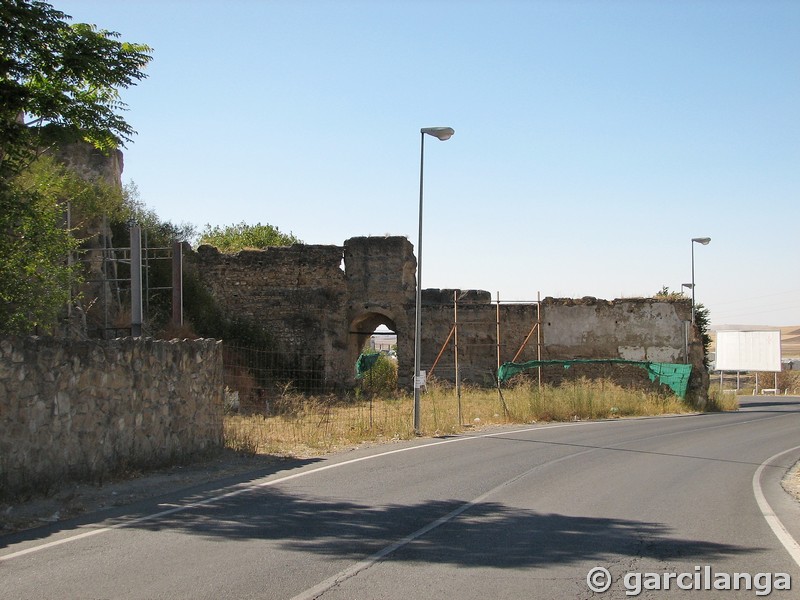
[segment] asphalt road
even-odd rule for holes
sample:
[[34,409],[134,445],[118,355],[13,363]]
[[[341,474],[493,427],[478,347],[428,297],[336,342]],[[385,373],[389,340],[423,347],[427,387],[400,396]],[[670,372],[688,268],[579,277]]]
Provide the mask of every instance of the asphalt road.
[[[524,426],[352,451],[189,498],[176,497],[129,507],[124,514],[98,522],[89,518],[0,538],[0,596],[4,599],[186,599],[307,598],[343,599],[626,598],[757,598],[771,590],[770,598],[800,598],[800,504],[780,487],[780,479],[800,457],[800,397],[760,397],[746,400],[741,411],[731,413]],[[613,578],[608,592],[593,592],[586,576],[596,568],[591,584],[599,589],[606,572]],[[740,590],[714,590],[737,584]]]

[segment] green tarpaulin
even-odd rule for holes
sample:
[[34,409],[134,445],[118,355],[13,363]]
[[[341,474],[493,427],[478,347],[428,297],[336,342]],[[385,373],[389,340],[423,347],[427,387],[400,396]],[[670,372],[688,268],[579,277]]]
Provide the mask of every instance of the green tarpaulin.
[[369,354],[360,354],[356,364],[356,379],[361,379],[370,370],[371,370],[381,355],[377,353],[371,353]]
[[625,359],[575,359],[573,360],[534,360],[521,363],[515,363],[511,362],[502,364],[498,370],[497,377],[500,382],[504,382],[520,372],[533,368],[550,365],[561,365],[565,368],[569,368],[574,364],[626,364],[638,366],[646,370],[651,381],[656,381],[669,387],[679,398],[685,398],[686,391],[692,367],[690,364],[682,364],[624,360]]

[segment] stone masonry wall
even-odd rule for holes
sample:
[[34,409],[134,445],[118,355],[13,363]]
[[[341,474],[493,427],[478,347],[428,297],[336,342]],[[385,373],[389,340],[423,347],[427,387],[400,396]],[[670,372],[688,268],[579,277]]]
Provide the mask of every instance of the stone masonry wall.
[[222,446],[223,389],[221,344],[214,340],[157,341],[139,338],[124,338],[105,341],[67,341],[48,338],[1,338],[0,346],[0,495],[44,485],[64,478],[97,479],[123,467],[154,466],[190,457]]
[[[403,237],[358,237],[347,240],[343,246],[295,244],[291,246],[241,251],[235,254],[224,254],[210,246],[201,246],[188,260],[225,315],[243,319],[269,333],[274,340],[276,350],[298,361],[323,366],[323,381],[326,388],[352,387],[355,364],[361,348],[378,325],[382,324],[408,332],[409,302],[411,307],[410,323],[413,331],[414,273],[416,265],[411,244]],[[413,354],[413,340],[409,349],[403,340],[403,362]]]
[[[545,298],[542,303],[542,359],[600,359],[617,358],[626,360],[677,363],[691,363],[693,367],[686,396],[702,405],[707,398],[708,374],[703,363],[704,353],[698,328],[691,326],[691,303],[689,299],[666,300],[650,298],[634,298],[607,300],[586,297],[581,299],[565,299]],[[558,383],[567,378],[609,378],[624,386],[652,387],[644,370],[634,366],[575,365],[567,372],[561,367],[546,367],[542,378],[551,383]]]
[[[397,335],[398,385],[407,389],[413,382],[416,266],[412,243],[401,237],[360,237],[347,240],[343,246],[296,246],[224,255],[209,247],[201,247],[194,258],[199,274],[227,315],[245,316],[277,337],[281,351],[311,354],[324,365],[328,386],[347,388],[355,385],[354,366],[359,352],[377,326],[385,325]],[[703,356],[698,331],[688,329],[691,305],[688,300],[628,299],[615,300],[546,298],[541,302],[497,304],[486,291],[425,289],[422,293],[421,366],[437,379],[453,381],[455,377],[454,339],[446,340],[458,318],[458,364],[461,381],[492,385],[498,365],[511,360],[596,358],[662,362],[691,362],[699,379],[690,384],[690,390],[702,390]],[[555,382],[569,376],[610,377],[624,384],[650,386],[645,370],[637,368],[612,370],[608,367],[580,366],[567,373],[560,367],[547,371],[548,381]]]
[[303,372],[322,369],[320,376],[326,386],[336,387],[346,348],[341,332],[347,311],[347,286],[342,265],[344,249],[339,246],[296,244],[288,247],[273,247],[263,250],[247,250],[232,254],[224,254],[210,246],[201,246],[196,253],[186,255],[187,259],[226,317],[240,319],[268,333],[273,341],[273,350],[285,356]]
[[[592,298],[574,299],[545,298],[541,303],[492,303],[489,292],[456,290],[458,330],[458,351],[459,373],[462,381],[484,385],[493,383],[498,365],[510,361],[523,362],[539,358],[543,360],[604,359],[683,363],[692,362],[695,372],[702,373],[702,349],[696,332],[686,328],[691,315],[689,301],[663,301],[655,299],[621,299],[609,301]],[[423,321],[422,369],[428,371],[439,356],[433,374],[437,379],[455,380],[454,339],[442,348],[455,322],[453,290],[423,290]],[[542,380],[550,384],[580,377],[611,379],[622,385],[651,387],[646,371],[637,367],[599,365],[576,365],[567,371],[561,366],[545,367]],[[538,321],[537,310],[541,310],[538,337],[535,328]],[[700,381],[693,388],[699,389]]]

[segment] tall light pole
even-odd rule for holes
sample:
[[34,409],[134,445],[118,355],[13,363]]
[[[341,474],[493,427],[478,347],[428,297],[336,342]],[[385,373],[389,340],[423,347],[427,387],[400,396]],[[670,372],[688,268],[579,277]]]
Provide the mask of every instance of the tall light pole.
[[694,244],[697,243],[704,245],[708,245],[711,241],[711,237],[700,237],[696,238],[692,238],[692,265],[691,263],[692,271],[691,289],[692,291],[691,320],[693,326],[695,322],[695,279],[694,272],[695,274],[694,263]]
[[416,293],[415,320],[414,359],[414,428],[416,435],[421,434],[420,415],[421,363],[421,305],[422,283],[422,237],[423,215],[423,186],[424,152],[425,134],[430,135],[442,141],[448,140],[454,133],[454,129],[449,127],[430,127],[421,129],[420,172],[419,219],[417,254],[417,270]]

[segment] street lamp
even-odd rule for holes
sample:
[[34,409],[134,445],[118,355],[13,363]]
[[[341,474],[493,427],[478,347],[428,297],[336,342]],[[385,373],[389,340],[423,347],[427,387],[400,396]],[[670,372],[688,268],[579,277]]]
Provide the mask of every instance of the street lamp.
[[448,140],[454,133],[454,129],[449,127],[430,127],[421,129],[420,172],[419,217],[419,222],[417,252],[417,275],[415,317],[414,368],[414,430],[417,435],[421,434],[420,417],[420,389],[422,384],[421,377],[421,302],[422,280],[422,236],[423,214],[423,179],[425,134],[430,135],[442,141]]
[[692,294],[691,317],[691,321],[693,325],[695,322],[695,288],[694,265],[694,244],[698,243],[702,245],[708,245],[712,239],[709,237],[699,237],[697,238],[692,238],[692,266],[692,277],[691,286]]

